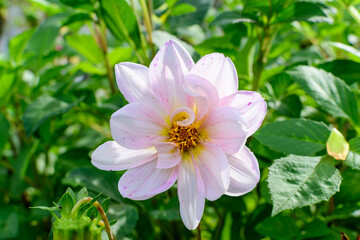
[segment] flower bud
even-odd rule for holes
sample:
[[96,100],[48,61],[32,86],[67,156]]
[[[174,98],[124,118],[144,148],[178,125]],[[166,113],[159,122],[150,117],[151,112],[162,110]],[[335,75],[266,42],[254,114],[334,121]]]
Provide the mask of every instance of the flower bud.
[[341,133],[335,128],[333,128],[329,137],[326,144],[328,154],[337,160],[345,160],[349,152],[349,144]]

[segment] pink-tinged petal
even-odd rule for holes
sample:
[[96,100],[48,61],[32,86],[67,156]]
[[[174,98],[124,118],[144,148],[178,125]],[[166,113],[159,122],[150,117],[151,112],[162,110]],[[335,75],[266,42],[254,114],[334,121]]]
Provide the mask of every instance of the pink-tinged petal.
[[185,80],[185,76],[190,70],[194,66],[194,62],[188,52],[178,43],[176,41],[170,40],[163,45],[152,61],[149,68],[149,79],[151,88],[155,95],[167,110],[171,113],[176,108],[183,106],[187,106],[188,98],[184,93],[182,87]]
[[222,54],[218,53],[213,53],[205,56],[200,59],[192,69],[190,73],[198,75],[208,80],[215,86],[218,91],[220,98],[230,95],[238,91],[238,78],[237,74],[236,69],[232,61],[227,57]]
[[261,125],[265,117],[267,108],[267,104],[263,97],[259,93],[251,91],[239,91],[232,95],[225,98],[221,99],[221,105],[227,105],[233,107],[239,111],[248,124],[248,136],[251,136]]
[[121,194],[124,198],[129,198],[135,200],[144,200],[152,197],[155,195],[165,191],[169,189],[175,182],[177,178],[177,168],[163,169],[156,169],[157,160],[154,160],[138,167],[129,170],[124,173],[119,182],[118,187]]
[[186,81],[183,87],[184,91],[190,96],[192,96],[194,100],[196,105],[195,110],[195,116],[196,122],[200,120],[209,112],[215,107],[219,104],[219,97],[216,89],[210,82],[203,78],[199,76],[192,74],[186,75]]
[[179,164],[181,160],[181,156],[180,151],[176,144],[171,142],[166,142],[162,143],[159,143],[155,144],[155,147],[158,152],[158,157],[157,168],[162,168],[160,169],[166,168],[170,168],[174,167]]
[[92,153],[91,157],[91,161],[94,166],[98,168],[103,170],[114,171],[119,171],[133,168],[144,164],[157,158],[157,153],[154,147],[140,150],[133,150],[125,148],[120,145],[114,141],[108,141],[101,145]]
[[205,198],[205,192],[204,183],[201,177],[199,170],[188,153],[184,153],[183,158],[179,166],[179,169],[177,185],[178,194],[180,205],[180,214],[185,226],[191,230],[195,229],[198,225],[201,219],[204,210]]
[[154,143],[167,141],[168,137],[167,134],[167,130],[169,127],[157,110],[150,105],[140,102],[133,102],[120,109],[112,115],[110,122],[111,134],[115,141],[126,148],[133,149],[142,149],[154,146]]
[[193,156],[201,174],[204,183],[205,189],[205,195],[208,200],[213,201],[221,197],[227,190],[229,186],[230,180],[230,170],[228,161],[227,157],[221,148],[213,144],[204,143],[195,147],[192,151]]
[[230,166],[230,185],[226,195],[235,196],[239,196],[247,193],[254,189],[258,182],[260,178],[260,173],[258,163],[256,158],[252,152],[245,146],[242,150],[232,156],[228,154],[228,158]]
[[212,143],[222,148],[225,153],[229,154],[233,154],[239,151],[245,144],[247,136],[247,128],[246,123],[240,114],[236,110],[231,107],[225,106],[220,106],[212,111],[205,119],[202,125],[201,124],[200,135],[201,137],[208,140]]

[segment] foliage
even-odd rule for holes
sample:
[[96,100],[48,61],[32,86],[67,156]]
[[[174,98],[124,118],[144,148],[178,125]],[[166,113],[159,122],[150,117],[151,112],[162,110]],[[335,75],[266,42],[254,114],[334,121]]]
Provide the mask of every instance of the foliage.
[[[0,37],[7,43],[1,45],[0,64],[0,204],[0,239],[52,239],[51,229],[52,217],[47,212],[28,208],[32,206],[49,206],[61,197],[60,205],[72,205],[77,197],[69,191],[61,198],[68,186],[78,190],[86,186],[91,197],[101,192],[112,199],[108,203],[108,219],[119,219],[111,227],[118,239],[194,239],[196,234],[185,229],[180,218],[176,187],[149,200],[137,201],[122,198],[117,189],[117,181],[124,172],[105,172],[92,167],[89,154],[100,144],[110,139],[109,122],[111,114],[127,103],[116,87],[114,64],[125,61],[137,62],[148,66],[158,48],[168,39],[177,39],[184,45],[195,59],[213,52],[220,52],[232,59],[238,72],[240,89],[259,91],[268,103],[268,112],[262,128],[246,143],[259,159],[262,176],[256,189],[241,197],[224,196],[215,202],[207,202],[201,225],[203,239],[341,239],[340,232],[345,232],[349,239],[355,239],[360,233],[359,217],[360,195],[359,179],[360,161],[360,122],[359,118],[360,90],[360,2],[356,0],[226,0],[222,1],[202,0],[197,1],[181,0],[16,0],[0,0]],[[332,128],[338,129],[350,144],[350,151],[345,161],[337,161],[326,154],[326,142]]]

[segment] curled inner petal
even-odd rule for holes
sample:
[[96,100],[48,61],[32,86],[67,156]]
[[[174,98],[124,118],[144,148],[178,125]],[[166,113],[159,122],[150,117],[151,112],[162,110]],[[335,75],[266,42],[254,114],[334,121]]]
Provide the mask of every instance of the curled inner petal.
[[195,115],[194,111],[190,108],[186,107],[180,107],[173,111],[173,112],[171,115],[171,120],[172,122],[176,122],[179,126],[187,126],[191,125],[194,121],[195,119]]

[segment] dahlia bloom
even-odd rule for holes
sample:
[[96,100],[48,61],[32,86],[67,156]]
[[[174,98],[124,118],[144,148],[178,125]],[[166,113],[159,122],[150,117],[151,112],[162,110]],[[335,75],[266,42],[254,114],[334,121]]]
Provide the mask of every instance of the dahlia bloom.
[[242,195],[252,190],[256,185],[260,176],[258,163],[254,155],[245,145],[246,139],[258,129],[262,122],[266,113],[266,103],[259,93],[248,91],[238,91],[238,79],[235,67],[231,60],[218,53],[206,55],[195,64],[187,51],[176,41],[168,41],[161,48],[152,61],[149,68],[138,64],[126,62],[115,65],[117,85],[129,103],[114,113],[110,120],[111,135],[115,141],[108,141],[97,148],[92,155],[92,164],[99,169],[113,171],[127,170],[120,179],[118,186],[120,192],[123,197],[135,200],[145,200],[167,190],[176,182],[182,220],[188,229],[194,229],[198,226],[204,210],[205,198],[211,201],[218,199],[224,194],[232,196]]

